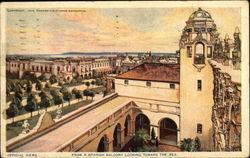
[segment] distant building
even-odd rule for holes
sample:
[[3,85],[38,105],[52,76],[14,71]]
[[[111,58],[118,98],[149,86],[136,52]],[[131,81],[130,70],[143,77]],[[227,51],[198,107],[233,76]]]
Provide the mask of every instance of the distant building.
[[117,58],[111,57],[113,58],[109,58],[87,59],[83,59],[79,58],[75,59],[59,60],[48,61],[44,60],[7,60],[6,63],[6,70],[11,72],[15,72],[19,73],[19,77],[21,78],[22,77],[24,72],[30,72],[35,74],[39,76],[43,73],[48,77],[53,74],[59,77],[60,78],[66,78],[67,80],[71,80],[74,76],[78,75],[82,77],[91,76],[99,76],[105,74],[114,72],[117,68],[121,66],[122,62],[122,58]]

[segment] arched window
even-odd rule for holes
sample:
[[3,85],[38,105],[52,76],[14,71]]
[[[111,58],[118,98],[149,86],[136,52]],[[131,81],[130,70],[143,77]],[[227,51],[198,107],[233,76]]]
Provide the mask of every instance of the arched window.
[[196,44],[195,47],[195,53],[194,60],[194,64],[205,64],[205,57],[204,52],[205,54],[204,48],[204,44],[200,42]]

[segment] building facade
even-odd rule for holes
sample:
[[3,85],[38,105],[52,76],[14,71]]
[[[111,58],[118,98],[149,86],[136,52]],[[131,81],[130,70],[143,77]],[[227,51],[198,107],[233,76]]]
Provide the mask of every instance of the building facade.
[[[239,28],[236,28],[234,35],[234,43],[227,35],[223,43],[219,36],[216,26],[212,17],[209,13],[200,8],[189,17],[180,40],[180,64],[175,64],[145,63],[134,68],[129,71],[117,76],[115,80],[115,90],[119,95],[145,99],[145,101],[152,100],[166,102],[169,107],[173,102],[179,109],[179,114],[176,113],[177,119],[173,119],[177,127],[178,134],[176,135],[177,145],[185,138],[193,138],[198,137],[201,142],[201,149],[207,151],[211,151],[215,150],[220,151],[240,150],[241,146],[240,141],[241,137],[241,123],[240,100],[241,96],[240,87],[240,80],[235,81],[235,76],[240,76],[240,35]],[[154,111],[152,113],[147,112],[149,120],[158,115],[171,119],[172,117],[167,109],[166,113],[160,114]],[[161,124],[151,124],[157,131],[159,138],[163,138],[160,133]],[[227,66],[226,71],[232,70],[235,73],[221,72],[222,68],[218,68],[218,64]],[[169,80],[171,75],[176,76],[177,80],[173,81]],[[171,140],[171,135],[165,135]],[[170,72],[167,67],[172,67]],[[160,75],[162,80],[157,80]]]
[[241,151],[241,102],[241,46],[240,31],[237,26],[233,35],[234,40],[230,39],[229,35],[226,35],[224,40],[219,39],[215,44],[214,55],[213,60],[209,61],[213,68],[214,78],[214,102],[212,114],[213,132],[214,150],[219,151]]
[[82,77],[90,76],[101,76],[101,75],[114,72],[114,70],[120,67],[122,63],[122,59],[120,58],[100,58],[96,59],[77,59],[55,60],[50,61],[42,60],[7,60],[6,63],[6,70],[12,73],[14,72],[19,73],[19,77],[21,78],[22,77],[24,72],[30,72],[36,74],[36,76],[40,76],[42,74],[46,74],[44,75],[48,77],[54,74],[55,75],[60,78],[66,78],[67,80],[71,80],[74,76],[78,75]]

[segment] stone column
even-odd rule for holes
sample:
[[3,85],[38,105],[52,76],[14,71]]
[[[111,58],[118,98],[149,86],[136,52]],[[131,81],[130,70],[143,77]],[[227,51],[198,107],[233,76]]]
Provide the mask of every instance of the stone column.
[[113,140],[106,139],[108,140],[104,140],[104,152],[112,152],[113,150]]
[[180,140],[181,142],[180,135],[180,130],[178,130],[177,133],[177,144],[175,145],[180,146]]
[[130,120],[132,119],[128,120],[128,126],[127,129],[128,127],[127,132],[127,136],[133,136],[132,129],[132,120]]
[[123,129],[122,128],[120,132],[121,144],[121,149],[125,144],[125,128],[124,128]]
[[135,119],[131,119],[131,127],[130,125],[131,129],[130,132],[131,136],[135,136],[135,122],[136,120]]
[[117,129],[117,147],[120,148],[121,148],[121,137],[122,133],[121,135],[122,131],[121,129]]

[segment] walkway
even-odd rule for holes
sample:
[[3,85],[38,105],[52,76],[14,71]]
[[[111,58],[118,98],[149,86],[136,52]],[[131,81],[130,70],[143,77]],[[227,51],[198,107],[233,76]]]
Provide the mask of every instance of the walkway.
[[[55,129],[50,132],[45,134],[26,144],[14,150],[14,152],[46,152],[55,150],[57,148],[65,143],[69,141],[80,133],[84,132],[84,131],[88,130],[88,128],[94,124],[98,124],[96,123],[99,122],[104,118],[108,116],[114,111],[124,105],[121,104],[131,100],[126,97],[123,97],[119,96],[90,111],[63,125]],[[83,108],[77,110],[83,110],[84,106]]]

